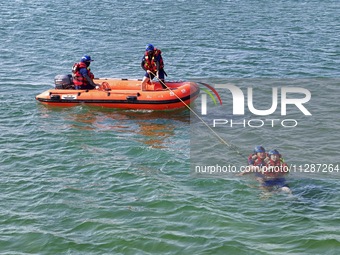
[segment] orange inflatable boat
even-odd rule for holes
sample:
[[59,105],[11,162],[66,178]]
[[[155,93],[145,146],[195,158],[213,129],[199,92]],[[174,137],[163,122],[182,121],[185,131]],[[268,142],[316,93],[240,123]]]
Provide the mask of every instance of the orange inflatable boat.
[[71,84],[68,84],[67,77],[55,78],[55,88],[46,91],[36,96],[36,99],[43,104],[54,106],[74,106],[82,104],[112,108],[132,109],[164,110],[182,108],[194,101],[199,95],[200,89],[197,83],[193,82],[166,82],[167,89],[162,89],[160,82],[153,82],[144,89],[141,89],[141,80],[115,79],[100,78],[93,81],[97,84],[101,84],[96,89],[88,90],[74,90]]

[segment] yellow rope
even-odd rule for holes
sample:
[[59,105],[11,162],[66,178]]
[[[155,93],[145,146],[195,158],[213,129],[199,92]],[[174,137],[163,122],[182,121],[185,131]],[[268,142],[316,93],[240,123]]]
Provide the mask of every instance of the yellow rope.
[[158,81],[162,84],[168,89],[173,92],[176,97],[194,114],[211,132],[224,144],[228,146],[230,148],[234,149],[237,153],[243,157],[244,157],[240,151],[234,146],[233,146],[227,142],[218,134],[197,114],[191,107],[187,104],[172,90],[161,80],[152,72],[150,71],[151,74],[158,79]]

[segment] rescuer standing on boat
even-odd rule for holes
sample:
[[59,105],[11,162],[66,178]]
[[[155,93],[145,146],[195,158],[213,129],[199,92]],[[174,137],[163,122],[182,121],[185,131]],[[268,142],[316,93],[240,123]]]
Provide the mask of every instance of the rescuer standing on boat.
[[156,48],[151,44],[147,44],[146,46],[146,50],[142,59],[141,66],[146,72],[143,78],[142,85],[142,90],[145,90],[147,84],[154,78],[154,73],[161,82],[162,88],[166,90],[166,86],[164,85],[165,77],[166,74],[164,70],[164,63],[161,54],[161,50]]
[[76,90],[83,89],[93,89],[98,85],[93,82],[94,76],[89,67],[91,62],[93,61],[89,55],[84,55],[81,59],[79,63],[75,63],[73,66],[72,71],[73,82]]

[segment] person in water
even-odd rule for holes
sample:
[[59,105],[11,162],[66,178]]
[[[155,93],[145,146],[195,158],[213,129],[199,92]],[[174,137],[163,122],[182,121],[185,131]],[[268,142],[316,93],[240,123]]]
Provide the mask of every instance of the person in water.
[[245,171],[242,172],[241,175],[254,172],[259,172],[261,168],[267,164],[268,161],[269,163],[269,158],[267,153],[263,146],[260,145],[255,147],[253,153],[249,155],[248,160],[248,166]]
[[256,146],[253,153],[248,157],[248,168],[239,175],[242,175],[250,173],[255,173],[256,179],[261,183],[261,187],[269,191],[279,190],[291,193],[290,189],[286,183],[284,176],[288,174],[288,167],[281,155],[277,150],[270,150],[267,154],[263,146]]
[[280,190],[286,192],[291,193],[291,191],[289,187],[286,183],[286,181],[285,177],[289,172],[288,166],[284,161],[284,160],[278,150],[274,149],[275,150],[271,150],[268,152],[269,158],[269,160],[264,167],[261,168],[261,172],[263,176],[261,181],[262,187],[270,191],[275,190]]
[[93,89],[97,87],[98,85],[93,82],[94,76],[89,67],[91,62],[93,61],[89,55],[84,55],[81,59],[79,63],[75,63],[73,66],[72,71],[73,82],[76,90],[83,89]]
[[166,74],[164,70],[164,64],[160,49],[155,48],[152,44],[148,44],[147,43],[145,52],[141,62],[141,66],[142,68],[145,72],[145,74],[142,81],[142,90],[145,90],[147,86],[150,82],[155,76],[155,74],[158,80],[159,80],[161,84],[163,89],[167,88],[164,83],[165,81],[165,76]]

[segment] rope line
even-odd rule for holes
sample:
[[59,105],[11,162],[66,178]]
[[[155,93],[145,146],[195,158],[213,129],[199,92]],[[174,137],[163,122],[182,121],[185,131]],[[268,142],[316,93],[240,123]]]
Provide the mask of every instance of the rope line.
[[195,111],[186,103],[172,90],[161,80],[151,71],[149,72],[155,77],[156,77],[159,82],[172,92],[173,92],[176,97],[195,115],[213,134],[217,137],[222,144],[224,144],[235,151],[238,154],[243,157],[245,157],[239,150],[236,146],[230,143],[229,143],[225,140],[210,127]]

